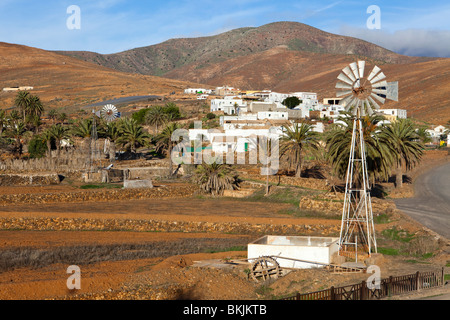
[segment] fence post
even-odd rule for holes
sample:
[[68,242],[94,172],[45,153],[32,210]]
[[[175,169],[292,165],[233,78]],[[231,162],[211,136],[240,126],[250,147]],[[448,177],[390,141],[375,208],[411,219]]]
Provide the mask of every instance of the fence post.
[[334,287],[333,285],[330,289],[330,300],[335,300],[335,292]]
[[442,267],[441,276],[441,282],[442,286],[445,286],[445,280],[444,267]]
[[300,300],[300,293],[298,292],[297,291],[296,300]]
[[366,281],[363,280],[361,283],[360,294],[360,300],[367,300],[366,287]]
[[416,280],[415,278],[416,286],[416,291],[420,291],[420,280],[419,282],[420,277],[420,273],[418,270],[416,273]]
[[388,289],[388,291],[387,294],[389,298],[392,294],[392,290],[393,292],[392,288],[393,278],[391,275],[389,278]]

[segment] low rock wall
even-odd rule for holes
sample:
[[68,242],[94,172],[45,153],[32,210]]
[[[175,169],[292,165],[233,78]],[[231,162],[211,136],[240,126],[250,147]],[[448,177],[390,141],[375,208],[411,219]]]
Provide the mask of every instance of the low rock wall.
[[51,185],[60,184],[60,179],[58,174],[46,174],[38,175],[16,174],[0,174],[0,186],[19,186],[42,185]]
[[[330,193],[325,195],[321,195],[318,197],[302,197],[299,204],[299,208],[307,210],[322,212],[330,216],[341,216],[344,204],[344,195],[339,193],[337,195]],[[371,198],[372,208],[373,215],[377,215],[389,212],[391,212],[397,208],[394,202],[390,200],[384,200],[376,198]]]
[[[310,189],[319,190],[326,190],[330,188],[327,185],[327,181],[323,179],[306,178],[302,178],[286,176],[269,176],[269,183],[275,184],[286,185],[290,185],[302,187]],[[267,177],[262,175],[254,175],[251,174],[247,175],[243,175],[242,178],[252,180],[256,180],[260,181],[265,182]]]
[[124,200],[134,200],[154,198],[185,197],[193,196],[195,189],[189,186],[176,186],[174,187],[163,187],[139,189],[108,189],[81,191],[52,193],[30,194],[10,194],[0,195],[0,205],[21,204],[37,204],[48,203],[67,202],[74,203],[72,202],[94,201],[98,202]]
[[148,232],[190,232],[240,234],[248,234],[258,236],[269,234],[282,235],[310,235],[335,236],[339,234],[340,227],[336,225],[323,225],[319,224],[313,225],[295,225],[255,224],[235,222],[213,222],[179,221],[153,220],[111,219],[60,218],[0,218],[0,230],[24,230],[47,231],[125,231]]

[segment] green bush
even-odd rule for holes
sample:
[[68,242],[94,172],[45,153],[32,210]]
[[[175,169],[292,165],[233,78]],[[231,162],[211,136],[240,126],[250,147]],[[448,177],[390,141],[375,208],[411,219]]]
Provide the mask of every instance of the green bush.
[[45,142],[38,136],[34,136],[36,137],[33,137],[28,146],[28,151],[30,155],[30,158],[40,158],[44,157],[47,151],[47,146]]
[[301,100],[297,97],[293,96],[294,97],[289,97],[285,99],[282,103],[285,106],[290,109],[292,109],[296,107],[301,104]]
[[137,123],[141,125],[145,123],[145,118],[146,114],[150,109],[148,108],[144,108],[146,109],[142,109],[132,114],[132,119],[136,121]]
[[177,120],[181,118],[182,117],[178,106],[177,106],[173,103],[168,103],[163,109],[165,114],[166,114],[173,120]]

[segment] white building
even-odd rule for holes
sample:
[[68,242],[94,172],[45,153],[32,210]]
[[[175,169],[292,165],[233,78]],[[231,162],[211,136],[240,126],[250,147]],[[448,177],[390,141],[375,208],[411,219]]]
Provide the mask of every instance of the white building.
[[270,92],[268,96],[265,100],[265,101],[275,103],[280,103],[280,104],[286,99],[291,96],[293,95],[286,93],[284,93]]
[[4,93],[5,92],[18,91],[26,91],[33,90],[34,88],[30,86],[23,86],[19,87],[11,87],[3,88]]
[[201,94],[203,95],[199,95],[197,98],[197,100],[208,100],[206,99],[210,96],[207,94]]
[[317,93],[305,92],[296,92],[291,94],[293,95],[291,96],[295,96],[297,97],[301,100],[317,100]]
[[277,120],[287,120],[289,119],[288,112],[270,111],[267,111],[263,112],[258,112],[257,116],[258,120],[270,119]]
[[269,90],[264,90],[259,92],[255,92],[251,95],[257,97],[264,101],[270,97],[271,91]]
[[237,109],[241,107],[245,107],[248,105],[241,99],[236,99],[233,97],[227,97],[223,99],[212,99],[211,102],[211,112],[215,112],[222,111],[226,114],[229,115],[233,115],[237,114],[238,110]]
[[185,89],[184,92],[186,94],[211,94],[212,92],[212,90],[203,88],[187,88],[189,89]]
[[191,141],[197,140],[200,137],[204,138],[202,142],[208,144],[206,148],[213,152],[226,154],[231,152],[241,153],[257,149],[258,145],[258,137],[268,137],[272,134],[281,135],[282,133],[281,129],[276,129],[276,131],[272,128],[268,126],[261,126],[263,127],[245,128],[247,129],[237,128],[224,130],[212,129],[189,129],[189,137]]
[[[447,128],[441,125],[440,125],[428,130],[427,128],[426,132],[428,132],[431,138],[435,141],[440,141],[440,139],[441,135],[446,134]],[[450,134],[447,135],[447,140],[449,140],[450,138]],[[449,144],[448,141],[447,144]]]
[[441,125],[438,126],[432,129],[436,132],[440,134],[443,134],[447,129],[447,128]]
[[394,117],[398,119],[406,119],[407,117],[407,111],[403,109],[380,109],[379,112],[381,112],[385,114],[387,116]]

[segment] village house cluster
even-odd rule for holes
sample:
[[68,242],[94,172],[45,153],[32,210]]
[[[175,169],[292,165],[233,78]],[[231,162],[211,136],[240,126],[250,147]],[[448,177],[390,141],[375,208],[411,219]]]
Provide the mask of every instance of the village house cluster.
[[[290,127],[297,122],[307,123],[313,126],[313,131],[323,133],[326,124],[339,122],[338,118],[345,110],[346,106],[340,104],[341,98],[325,98],[319,101],[317,93],[305,92],[280,93],[269,90],[257,91],[244,91],[231,87],[225,86],[214,89],[194,88],[185,90],[185,94],[197,95],[197,99],[201,100],[210,101],[210,111],[220,118],[220,128],[211,130],[196,128],[189,130],[190,140],[200,139],[209,141],[209,146],[215,152],[246,152],[258,147],[256,137],[267,137],[275,132],[279,137],[283,134],[286,126]],[[381,123],[386,124],[393,121],[407,118],[407,111],[403,109],[383,109],[379,111],[387,118]],[[297,97],[299,102],[297,106],[289,108],[282,103],[289,97]]]

